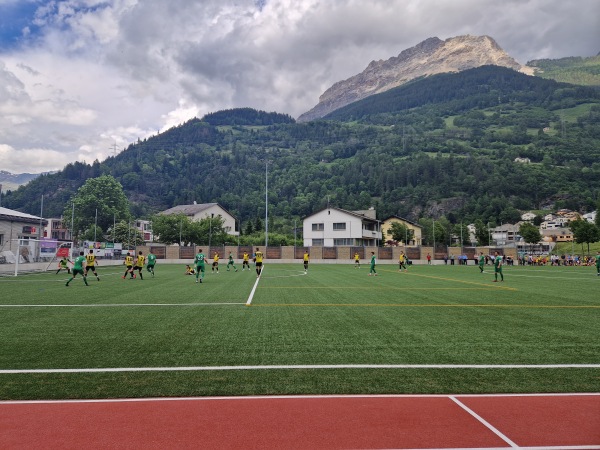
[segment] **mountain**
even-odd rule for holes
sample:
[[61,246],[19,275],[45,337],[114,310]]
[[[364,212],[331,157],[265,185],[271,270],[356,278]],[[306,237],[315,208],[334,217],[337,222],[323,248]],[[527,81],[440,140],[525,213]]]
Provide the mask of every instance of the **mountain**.
[[586,212],[596,209],[600,187],[600,90],[591,87],[577,86],[530,76],[499,66],[485,66],[459,72],[433,75],[372,96],[335,111],[327,119],[295,124],[285,117],[264,115],[257,126],[254,113],[232,110],[201,119],[193,119],[154,137],[134,143],[118,155],[93,164],[72,163],[56,174],[43,175],[3,197],[2,206],[34,214],[39,213],[42,194],[47,217],[70,214],[70,198],[87,179],[109,173],[123,185],[135,218],[151,218],[153,213],[181,204],[218,202],[241,221],[243,231],[250,220],[264,218],[266,160],[268,165],[269,231],[293,233],[294,222],[330,204],[347,210],[364,210],[374,206],[380,219],[394,214],[413,220],[445,217],[451,222],[515,223],[524,209],[565,208]]
[[397,56],[386,60],[372,61],[363,72],[348,79],[336,83],[322,94],[317,105],[309,111],[298,117],[298,122],[305,122],[323,117],[334,110],[371,95],[384,92],[418,78],[440,73],[457,72],[486,65],[493,65],[506,67],[526,73],[533,74],[531,69],[518,63],[511,57],[489,36],[473,36],[467,35],[450,38],[444,41],[436,37],[427,39],[413,47],[403,51]]
[[542,59],[529,61],[527,65],[533,68],[535,75],[544,78],[575,84],[593,86],[600,86],[600,54],[592,57],[569,57],[557,59]]
[[28,173],[18,174],[13,174],[4,170],[0,170],[0,185],[2,185],[2,192],[17,189],[19,186],[24,185],[39,176],[39,174],[32,174]]

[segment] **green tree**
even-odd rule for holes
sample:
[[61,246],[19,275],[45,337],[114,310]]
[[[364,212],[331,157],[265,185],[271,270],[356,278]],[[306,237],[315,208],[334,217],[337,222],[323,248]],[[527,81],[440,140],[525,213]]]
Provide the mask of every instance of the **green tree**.
[[[102,229],[108,229],[112,227],[115,220],[130,220],[130,204],[123,191],[121,184],[113,177],[109,175],[104,175],[99,177],[88,179],[71,198],[64,210],[63,217],[68,218],[73,215],[73,234],[78,237],[83,230],[87,230],[95,225]],[[66,219],[67,224],[71,223]]]
[[487,225],[480,218],[474,222],[475,228],[475,235],[478,245],[482,246],[486,246],[490,245],[490,238],[489,229]]
[[469,245],[470,243],[470,236],[468,228],[466,224],[460,223],[456,224],[453,228],[452,233],[458,240],[461,244],[462,245]]
[[600,230],[595,224],[591,223],[586,220],[579,219],[571,222],[570,224],[570,228],[573,232],[574,239],[576,243],[584,244],[587,243],[587,253],[590,254],[590,243],[596,242],[600,240]]
[[92,224],[89,228],[82,233],[81,238],[83,240],[93,242],[97,242],[104,241],[103,230],[98,226]]
[[124,221],[120,221],[115,224],[111,229],[109,234],[107,236],[108,240],[114,240],[114,242],[121,243],[126,245],[128,244],[131,246],[144,245],[145,241],[144,241],[142,232],[135,228],[132,223]]
[[519,234],[527,244],[533,245],[539,243],[542,237],[538,227],[528,222],[525,222],[520,225],[519,230]]
[[414,231],[404,224],[399,222],[393,222],[389,229],[387,233],[394,241],[401,242],[405,244],[413,240]]
[[185,242],[185,238],[188,233],[188,228],[190,227],[191,223],[190,219],[184,214],[180,214],[160,215],[160,214],[153,217],[152,221],[154,237],[157,241],[168,245]]
[[426,218],[419,219],[419,224],[423,227],[422,232],[422,237],[423,245],[432,245],[447,244],[449,235],[448,232],[448,228],[449,222],[443,218],[438,220],[434,220]]

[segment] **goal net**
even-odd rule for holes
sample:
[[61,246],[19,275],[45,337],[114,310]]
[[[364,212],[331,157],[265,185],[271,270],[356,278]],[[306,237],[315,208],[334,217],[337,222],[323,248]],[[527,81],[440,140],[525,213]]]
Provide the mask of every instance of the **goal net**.
[[44,272],[50,269],[55,270],[59,262],[64,256],[71,260],[73,245],[72,241],[61,241],[46,239],[16,239],[11,247],[13,251],[5,251],[3,252],[6,263],[14,266],[13,276],[18,276],[27,273]]

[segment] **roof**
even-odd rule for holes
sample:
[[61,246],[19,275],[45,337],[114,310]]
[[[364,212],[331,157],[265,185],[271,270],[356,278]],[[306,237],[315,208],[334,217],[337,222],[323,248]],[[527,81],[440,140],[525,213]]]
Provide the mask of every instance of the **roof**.
[[0,207],[0,219],[4,220],[8,220],[26,222],[38,222],[43,219],[37,216],[32,215],[28,214],[2,207]]
[[379,223],[380,221],[371,218],[363,214],[361,214],[357,212],[350,211],[335,207],[328,207],[330,208],[325,208],[307,216],[302,219],[303,221],[317,214],[326,210],[335,210],[352,216],[360,219],[364,221],[367,221],[375,223]]
[[235,217],[223,207],[217,203],[207,203],[203,204],[180,205],[176,206],[161,212],[159,214],[165,215],[178,214],[183,214],[187,216],[194,216],[212,207],[217,206],[232,217]]
[[390,220],[391,219],[397,219],[407,223],[415,227],[421,228],[422,229],[423,227],[417,223],[414,222],[405,218],[396,215],[392,215],[385,219],[384,222],[386,222]]

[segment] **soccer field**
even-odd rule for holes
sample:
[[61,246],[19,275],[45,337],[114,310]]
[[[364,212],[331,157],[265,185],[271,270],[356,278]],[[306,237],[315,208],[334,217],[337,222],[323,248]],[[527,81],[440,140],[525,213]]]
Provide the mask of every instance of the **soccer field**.
[[122,267],[99,266],[100,282],[90,276],[88,288],[79,277],[65,288],[66,274],[47,273],[0,278],[0,371],[1,399],[40,399],[285,394],[570,392],[596,392],[600,391],[600,279],[590,267],[504,267],[505,282],[494,283],[490,265],[482,275],[476,266],[412,266],[407,273],[399,273],[395,265],[377,265],[378,277],[368,277],[368,266],[313,264],[305,276],[301,264],[267,264],[258,282],[254,270],[247,271],[211,273],[209,269],[202,285],[184,274],[184,265],[157,265],[154,279],[145,271],[143,280],[122,280]]

